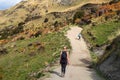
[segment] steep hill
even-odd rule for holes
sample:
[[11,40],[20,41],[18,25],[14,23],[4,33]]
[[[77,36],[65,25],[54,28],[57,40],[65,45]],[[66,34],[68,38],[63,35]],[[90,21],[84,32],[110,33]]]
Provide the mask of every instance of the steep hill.
[[[68,16],[69,12],[70,11],[74,12],[74,10],[75,10],[81,6],[88,3],[101,3],[109,1],[110,0],[98,0],[100,1],[94,0],[81,0],[83,1],[79,0],[24,0],[15,6],[7,10],[1,11],[0,14],[0,29],[1,39],[7,38],[9,36],[13,35],[22,31],[23,30],[27,30],[33,28],[37,28],[50,27],[51,29],[51,26],[56,26],[57,23],[62,24],[59,22],[65,23],[69,20],[67,19],[71,20],[73,16],[74,13],[73,13],[69,15]],[[64,15],[66,14],[62,15],[62,14],[66,12],[68,14]],[[22,30],[15,31],[20,28]],[[13,31],[9,31],[10,28]],[[55,25],[53,25],[54,23]],[[4,35],[5,34],[7,35]]]
[[[76,12],[81,10],[80,7],[85,4],[91,3],[95,3],[97,4],[109,1],[109,0],[59,0],[23,0],[23,1],[8,10],[0,11],[0,63],[0,79],[7,80],[33,80],[38,78],[44,75],[42,72],[43,72],[45,67],[50,66],[49,64],[56,60],[59,56],[60,50],[64,45],[67,45],[69,49],[70,47],[71,49],[70,44],[68,40],[64,35],[66,31],[69,29],[65,26],[72,23],[70,22],[73,22],[73,17],[76,13]],[[85,18],[87,17],[81,16]]]

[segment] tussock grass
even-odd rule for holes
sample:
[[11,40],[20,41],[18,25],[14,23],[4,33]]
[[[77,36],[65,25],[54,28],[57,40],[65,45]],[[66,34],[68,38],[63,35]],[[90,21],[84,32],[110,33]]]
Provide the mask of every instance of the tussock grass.
[[109,21],[111,22],[102,23],[95,26],[88,26],[84,27],[84,31],[83,32],[85,39],[89,42],[94,46],[98,45],[99,46],[103,45],[112,41],[111,39],[113,38],[114,35],[114,37],[117,36],[118,33],[115,32],[117,31],[118,32],[120,30],[120,26],[119,28],[120,23],[119,22],[117,23],[113,21]]

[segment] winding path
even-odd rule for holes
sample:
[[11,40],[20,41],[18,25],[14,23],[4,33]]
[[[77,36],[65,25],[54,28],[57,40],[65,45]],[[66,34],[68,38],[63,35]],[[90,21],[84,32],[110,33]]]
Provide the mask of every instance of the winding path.
[[82,37],[81,40],[77,40],[76,37],[78,34],[78,33],[82,31],[82,29],[76,26],[75,27],[71,27],[71,30],[68,31],[66,36],[68,37],[71,43],[72,49],[72,51],[70,57],[70,65],[67,66],[67,68],[66,72],[65,77],[60,77],[60,66],[58,66],[53,70],[49,73],[51,73],[49,78],[45,78],[44,80],[104,80],[100,77],[99,77],[93,69],[87,68],[87,67],[90,63],[91,59],[90,56],[89,51],[84,40],[83,39]]

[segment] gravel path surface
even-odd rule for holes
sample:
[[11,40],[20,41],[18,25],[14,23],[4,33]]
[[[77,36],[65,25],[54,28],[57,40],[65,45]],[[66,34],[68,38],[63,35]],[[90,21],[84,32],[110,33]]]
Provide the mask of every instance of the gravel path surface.
[[72,49],[72,51],[70,55],[70,64],[67,66],[66,71],[65,77],[60,77],[60,71],[61,73],[60,65],[55,68],[55,69],[50,72],[51,73],[49,78],[45,78],[44,80],[103,80],[100,76],[96,74],[95,70],[87,67],[88,66],[90,65],[91,59],[89,52],[89,51],[85,42],[83,38],[82,38],[79,40],[76,38],[80,31],[81,33],[82,29],[76,26],[75,27],[71,27],[71,30],[68,30],[67,35],[66,35],[69,39],[71,43]]

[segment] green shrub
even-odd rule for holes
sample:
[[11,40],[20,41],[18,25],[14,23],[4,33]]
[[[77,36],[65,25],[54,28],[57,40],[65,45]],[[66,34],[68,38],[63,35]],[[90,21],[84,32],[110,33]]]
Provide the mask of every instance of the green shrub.
[[79,19],[83,17],[84,15],[84,11],[81,10],[81,11],[76,12],[73,18],[73,22],[74,21],[78,18]]

